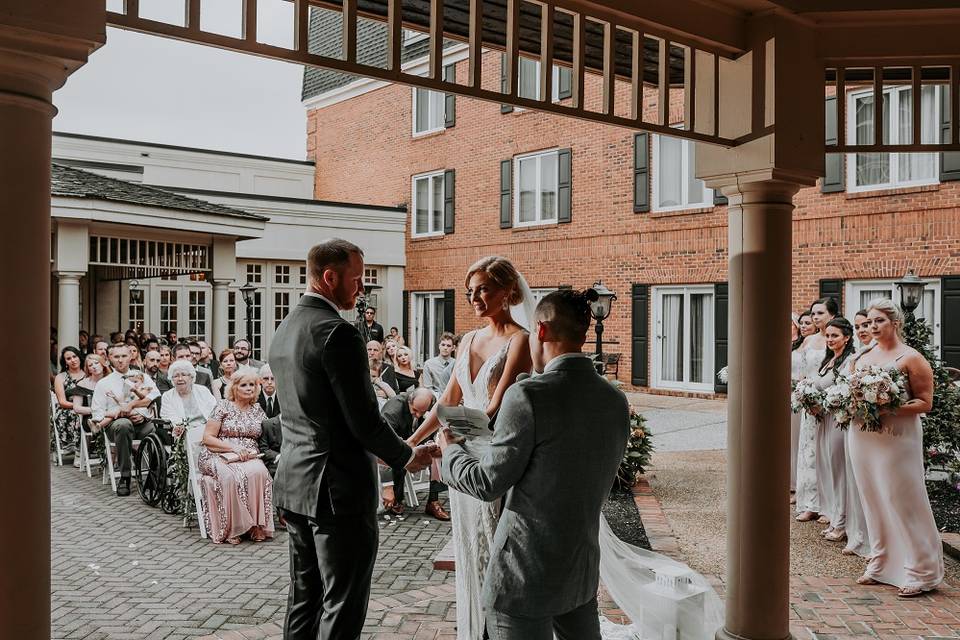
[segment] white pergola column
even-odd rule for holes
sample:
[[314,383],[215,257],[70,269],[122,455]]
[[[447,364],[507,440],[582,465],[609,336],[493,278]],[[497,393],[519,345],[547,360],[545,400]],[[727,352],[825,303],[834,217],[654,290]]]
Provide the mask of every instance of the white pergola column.
[[57,312],[58,322],[57,328],[58,344],[60,349],[66,346],[78,346],[79,342],[80,320],[79,316],[80,308],[80,278],[86,274],[79,272],[67,272],[57,271],[56,275],[58,283],[58,308]]
[[0,370],[0,384],[14,401],[4,407],[4,422],[22,427],[8,430],[4,444],[4,463],[0,465],[0,504],[17,518],[16,526],[0,528],[0,548],[6,549],[0,574],[0,637],[37,640],[50,638],[50,478],[48,434],[49,394],[44,383],[49,373],[50,264],[51,242],[50,201],[52,94],[105,38],[105,6],[101,0],[81,0],[54,3],[29,0],[4,1],[0,26],[0,186],[0,211],[4,212],[4,233],[0,235],[0,300],[17,303],[17,312],[0,314],[0,331],[22,351],[17,367]]
[[222,350],[228,347],[228,289],[230,281],[216,280],[212,282],[212,322],[211,347],[215,356]]

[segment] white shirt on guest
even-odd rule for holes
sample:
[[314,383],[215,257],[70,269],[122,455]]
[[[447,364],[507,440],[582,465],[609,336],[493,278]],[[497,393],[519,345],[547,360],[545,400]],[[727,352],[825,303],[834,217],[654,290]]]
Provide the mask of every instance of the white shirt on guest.
[[[125,384],[125,374],[114,371],[99,381],[95,387],[91,405],[92,418],[96,422],[102,421],[107,413],[111,412],[135,397],[129,386]],[[147,396],[151,401],[161,396],[156,385],[147,373],[141,372],[144,379],[144,386],[150,388]],[[150,414],[146,407],[135,409],[140,414],[146,417]],[[112,393],[113,397],[107,396],[108,392]],[[119,403],[115,398],[120,399]]]

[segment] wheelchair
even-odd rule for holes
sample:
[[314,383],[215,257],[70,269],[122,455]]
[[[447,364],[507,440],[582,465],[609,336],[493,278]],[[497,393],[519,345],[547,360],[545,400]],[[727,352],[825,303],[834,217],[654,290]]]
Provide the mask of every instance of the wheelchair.
[[138,495],[144,503],[152,507],[160,507],[164,513],[173,515],[180,512],[180,498],[178,497],[171,467],[169,463],[174,441],[172,433],[173,426],[168,420],[152,419],[156,431],[142,439],[134,455],[134,474],[136,478]]

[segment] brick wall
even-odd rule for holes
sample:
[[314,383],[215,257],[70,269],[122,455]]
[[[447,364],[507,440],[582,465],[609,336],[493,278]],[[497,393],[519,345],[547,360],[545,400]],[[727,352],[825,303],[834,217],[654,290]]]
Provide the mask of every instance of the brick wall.
[[[630,381],[630,284],[692,284],[722,282],[726,279],[727,235],[725,206],[679,213],[633,213],[633,131],[529,111],[502,114],[498,104],[457,97],[456,127],[420,138],[411,137],[411,88],[393,85],[308,113],[308,153],[316,162],[316,198],[383,205],[410,204],[412,175],[444,169],[456,169],[456,232],[449,236],[407,240],[406,288],[410,291],[456,289],[456,330],[461,333],[478,325],[461,292],[466,268],[479,257],[496,253],[510,258],[525,275],[531,287],[588,286],[599,278],[619,295],[604,338],[619,340],[622,355],[620,379]],[[912,267],[922,276],[960,274],[960,182],[934,186],[883,192],[821,194],[818,188],[803,189],[795,198],[793,302],[798,310],[817,296],[820,278],[860,279],[896,278]],[[518,154],[557,147],[572,148],[572,223],[535,228],[503,229],[499,227],[499,162]],[[488,54],[484,67],[484,87],[499,82],[499,54]],[[466,82],[465,62],[458,65],[458,82]],[[651,98],[647,105],[653,114],[656,107]],[[597,87],[587,87],[595,98]]]

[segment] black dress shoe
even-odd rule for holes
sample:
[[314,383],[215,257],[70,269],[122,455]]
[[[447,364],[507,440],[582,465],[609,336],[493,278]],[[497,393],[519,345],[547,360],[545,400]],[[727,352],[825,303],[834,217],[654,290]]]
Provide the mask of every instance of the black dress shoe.
[[121,478],[118,483],[116,494],[122,497],[129,496],[131,492],[130,487],[130,482],[131,482],[129,478]]

